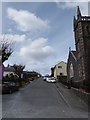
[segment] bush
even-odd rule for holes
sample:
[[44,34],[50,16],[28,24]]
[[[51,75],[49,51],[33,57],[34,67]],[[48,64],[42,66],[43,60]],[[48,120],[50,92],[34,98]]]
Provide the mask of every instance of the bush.
[[5,75],[7,76],[3,77],[2,82],[14,82],[18,84],[20,88],[21,87],[23,87],[27,84],[25,83],[29,83],[29,79],[21,78],[14,76],[16,75],[11,74],[9,75]]
[[67,85],[67,76],[58,76],[57,78],[59,82],[64,83],[62,84]]
[[9,75],[8,77],[8,73],[6,76],[2,78],[2,82],[6,81],[4,82],[6,82],[10,80]]

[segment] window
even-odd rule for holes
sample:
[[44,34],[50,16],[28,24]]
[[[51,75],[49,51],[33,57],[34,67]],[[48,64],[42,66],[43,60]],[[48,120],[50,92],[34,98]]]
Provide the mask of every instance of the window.
[[64,73],[60,73],[60,76],[64,75],[62,74]]
[[74,70],[72,62],[70,65],[70,78],[74,77]]
[[64,68],[62,66],[58,66],[58,68]]
[[0,56],[0,61],[2,58],[2,56]]

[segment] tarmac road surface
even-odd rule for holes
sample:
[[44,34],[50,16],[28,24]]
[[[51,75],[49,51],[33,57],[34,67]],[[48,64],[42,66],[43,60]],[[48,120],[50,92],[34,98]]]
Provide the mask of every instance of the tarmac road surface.
[[16,92],[12,94],[4,95],[2,97],[2,114],[3,118],[88,118],[88,105],[86,104],[77,96],[68,89],[66,88],[61,84],[59,89],[56,85],[58,83],[47,83],[47,82],[42,80],[42,78],[39,79],[35,80],[26,87],[17,92]]

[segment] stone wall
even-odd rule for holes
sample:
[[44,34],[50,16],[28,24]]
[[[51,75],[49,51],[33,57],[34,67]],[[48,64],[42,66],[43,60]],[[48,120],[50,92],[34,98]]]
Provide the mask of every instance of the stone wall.
[[71,90],[81,98],[85,103],[90,104],[89,102],[90,100],[90,93],[87,93],[85,92],[81,89],[77,89],[72,87]]

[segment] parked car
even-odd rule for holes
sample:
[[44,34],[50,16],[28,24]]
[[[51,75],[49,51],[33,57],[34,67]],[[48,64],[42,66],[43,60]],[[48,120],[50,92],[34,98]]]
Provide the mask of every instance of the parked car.
[[46,81],[50,83],[55,83],[57,81],[53,78],[47,78]]
[[43,77],[43,80],[46,81],[47,77]]
[[11,93],[19,90],[19,86],[14,82],[3,82],[2,85],[2,94]]

